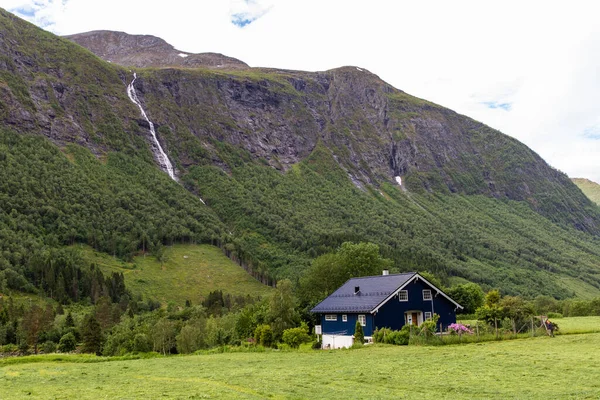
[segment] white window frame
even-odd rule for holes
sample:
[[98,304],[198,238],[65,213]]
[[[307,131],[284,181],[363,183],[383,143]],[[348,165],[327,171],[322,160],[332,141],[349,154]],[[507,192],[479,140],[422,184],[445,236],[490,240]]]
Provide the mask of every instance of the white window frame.
[[[422,293],[423,295],[423,300],[425,301],[429,301],[433,299],[432,292],[430,289],[423,289]],[[428,293],[428,296],[425,295]]]
[[337,321],[337,314],[325,314],[325,321]]
[[342,316],[342,322],[347,322],[347,316],[348,315],[344,314]]
[[425,321],[433,319],[432,318],[432,312],[424,312]]
[[358,315],[358,320],[362,327],[366,326],[366,315],[362,314]]
[[408,294],[408,290],[400,290],[398,293],[398,297],[400,302],[407,302],[409,301]]

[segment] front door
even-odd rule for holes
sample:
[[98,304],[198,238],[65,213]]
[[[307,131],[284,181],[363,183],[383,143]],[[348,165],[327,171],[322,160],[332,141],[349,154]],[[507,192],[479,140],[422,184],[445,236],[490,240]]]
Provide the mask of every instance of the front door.
[[412,325],[417,326],[418,326],[418,314],[416,312],[412,312]]
[[410,325],[419,326],[422,321],[422,312],[417,310],[413,311],[412,310],[404,313],[405,319],[405,324]]

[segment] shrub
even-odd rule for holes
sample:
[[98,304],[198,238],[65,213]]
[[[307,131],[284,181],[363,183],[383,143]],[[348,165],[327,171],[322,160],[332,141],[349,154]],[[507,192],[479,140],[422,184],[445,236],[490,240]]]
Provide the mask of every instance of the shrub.
[[48,354],[56,352],[57,346],[58,345],[54,342],[52,341],[48,341],[44,343],[41,346],[43,353]]
[[311,348],[315,350],[319,350],[322,349],[322,342],[320,340],[316,340],[318,341],[313,342]]
[[410,337],[410,325],[406,325],[400,330],[392,330],[388,328],[383,328],[376,330],[373,334],[373,339],[375,343],[381,343],[397,345],[408,345]]
[[473,331],[464,325],[459,323],[452,323],[452,324],[448,326],[448,331],[453,334],[459,334],[457,335],[467,334],[471,334],[474,332]]
[[304,322],[301,327],[293,328],[288,329],[284,330],[282,337],[283,342],[288,345],[292,348],[296,349],[301,345],[299,344],[310,342],[311,338],[308,334],[308,327]]
[[563,314],[556,312],[549,312],[547,316],[548,318],[557,319],[563,318]]
[[70,332],[62,336],[59,342],[58,349],[61,353],[67,353],[72,351],[75,350],[76,346],[76,341],[75,337],[73,333]]
[[29,353],[29,344],[24,340],[19,343],[18,347],[21,354],[22,355],[28,355]]
[[273,343],[273,332],[271,326],[266,324],[257,326],[255,333],[255,339],[256,343],[261,345],[265,347],[271,347]]

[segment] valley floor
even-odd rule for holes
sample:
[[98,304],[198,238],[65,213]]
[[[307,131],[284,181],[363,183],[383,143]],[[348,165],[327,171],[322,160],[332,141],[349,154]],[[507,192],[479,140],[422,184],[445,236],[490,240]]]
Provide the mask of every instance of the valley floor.
[[36,398],[51,399],[145,398],[286,398],[327,399],[368,398],[465,398],[598,398],[600,394],[600,345],[600,333],[592,333],[464,345],[433,347],[405,346],[367,346],[356,350],[240,353],[209,354],[122,361],[92,362],[101,360],[83,356],[53,356],[47,356],[0,360],[0,399]]

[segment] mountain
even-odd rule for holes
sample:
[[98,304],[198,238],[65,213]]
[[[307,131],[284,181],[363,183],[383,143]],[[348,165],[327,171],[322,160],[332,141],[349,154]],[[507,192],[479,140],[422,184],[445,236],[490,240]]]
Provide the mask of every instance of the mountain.
[[[179,52],[159,39],[144,40],[121,33],[99,32],[88,42],[93,52],[113,59],[111,64],[69,40],[52,35],[2,10],[0,14],[0,162],[4,171],[0,202],[3,212],[0,229],[9,240],[0,253],[5,267],[27,281],[31,267],[25,255],[72,243],[85,243],[101,251],[128,259],[143,248],[182,242],[214,243],[263,279],[289,277],[297,281],[314,257],[334,250],[345,241],[377,242],[383,255],[394,260],[396,271],[430,270],[449,283],[472,281],[513,294],[547,294],[562,298],[583,293],[600,293],[600,212],[565,175],[546,164],[537,154],[516,140],[467,117],[394,88],[360,67],[344,67],[320,73],[234,66],[172,67],[171,61],[135,71],[117,64],[154,62],[153,45],[161,55]],[[176,181],[160,171],[163,151],[174,166]],[[144,55],[131,62],[125,57],[134,49]],[[120,44],[104,54],[102,42]],[[146,117],[130,97],[133,92]]]
[[153,67],[178,67],[195,68],[200,67],[222,69],[248,68],[247,64],[234,58],[215,53],[208,53],[194,54],[177,50],[162,39],[149,35],[130,35],[123,32],[105,31],[92,31],[79,34],[64,36],[70,40],[88,49],[98,56],[109,62],[128,67],[144,68]]
[[595,204],[600,205],[600,185],[593,181],[583,178],[572,178],[572,180],[590,200],[594,202]]

